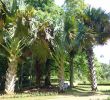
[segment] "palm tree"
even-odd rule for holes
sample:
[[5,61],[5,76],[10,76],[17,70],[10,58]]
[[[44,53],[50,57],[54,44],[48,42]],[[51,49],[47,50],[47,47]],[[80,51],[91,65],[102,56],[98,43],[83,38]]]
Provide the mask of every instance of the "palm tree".
[[57,42],[53,45],[55,45],[54,50],[52,54],[53,57],[55,61],[55,63],[58,68],[57,71],[58,69],[58,78],[59,88],[59,92],[63,92],[65,90],[64,85],[64,66],[66,61],[67,53],[65,50],[64,45],[61,41],[59,42],[58,43],[58,39]]
[[[32,24],[30,29],[29,25],[30,21],[29,19],[33,16],[33,9],[31,9],[31,12],[28,8],[23,11],[25,12],[23,12],[19,10],[17,11],[19,12],[16,12],[18,8],[16,8],[17,4],[17,1],[15,0],[13,0],[12,5],[11,10],[8,11],[4,2],[1,1],[2,7],[3,10],[5,15],[6,15],[6,21],[3,22],[5,22],[5,26],[2,27],[1,31],[3,34],[4,35],[0,35],[1,40],[3,40],[3,42],[0,42],[0,44],[5,51],[6,51],[5,54],[7,57],[9,61],[8,62],[8,66],[6,74],[5,91],[8,94],[13,94],[15,89],[16,75],[17,71],[17,67],[19,60],[20,56],[22,55],[22,51],[24,47],[28,44],[29,46],[30,42],[28,40],[32,41],[31,40],[31,39],[33,40],[31,36],[32,35],[28,33],[31,32],[29,33],[33,32],[34,34],[32,27],[33,29],[33,25]],[[24,18],[24,22],[23,20]],[[35,27],[34,29],[36,29]],[[23,34],[20,34],[21,33]]]
[[83,21],[82,25],[80,22],[79,29],[80,31],[77,37],[77,40],[78,38],[80,42],[79,43],[80,47],[81,47],[86,50],[87,57],[88,61],[88,64],[90,72],[90,77],[92,86],[92,90],[95,91],[97,90],[97,86],[96,75],[94,67],[94,62],[93,58],[94,60],[93,51],[93,46],[97,44],[101,44],[105,43],[105,42],[109,37],[110,36],[109,33],[110,32],[107,27],[110,25],[109,21],[109,17],[108,14],[107,14],[102,10],[100,8],[98,9],[93,8],[89,8],[85,10],[84,13],[85,15],[83,17]]
[[1,44],[6,51],[7,51],[9,55],[8,60],[9,60],[8,63],[8,68],[6,74],[5,90],[5,91],[7,94],[11,94],[14,93],[15,87],[16,78],[16,74],[18,62],[20,60],[18,60],[21,55],[21,51],[23,47],[23,45],[21,45],[22,41],[23,40],[19,40],[15,38],[14,39],[10,39],[12,40],[8,42],[6,40],[6,45],[3,45]]
[[84,28],[84,25],[82,25],[83,28],[82,27],[80,32],[82,32],[77,35],[77,40],[79,44],[78,45],[81,49],[86,51],[88,62],[90,73],[90,78],[92,86],[92,90],[96,90],[97,88],[97,84],[95,70],[93,64],[94,62],[93,61],[94,55],[93,57],[93,52],[92,47],[94,42],[95,43],[96,42],[94,38],[94,34],[93,36],[92,31],[87,31],[87,29],[82,29]]
[[39,88],[41,85],[40,81],[41,81],[42,74],[43,70],[42,71],[43,67],[42,69],[43,66],[41,65],[45,64],[46,60],[50,57],[50,49],[47,42],[46,41],[46,40],[40,37],[40,38],[35,40],[30,47],[31,47],[32,53],[35,60],[35,64],[36,74],[36,83]]
[[69,57],[70,69],[70,88],[74,87],[73,86],[74,76],[74,59],[78,51],[78,48],[76,43],[75,42],[75,38],[78,32],[77,23],[79,19],[80,21],[81,17],[80,17],[83,13],[84,8],[85,10],[85,5],[84,0],[65,0],[64,9],[66,9],[65,12],[65,31],[67,35],[67,41],[66,48],[68,48],[68,50],[67,50],[69,54],[70,58]]
[[[49,59],[51,59],[51,49],[53,49],[52,40],[57,33],[58,30],[58,32],[62,29],[58,28],[61,26],[62,27],[61,25],[62,21],[60,19],[62,11],[58,6],[56,6],[52,0],[48,0],[46,1],[36,1],[38,5],[33,7],[36,7],[34,8],[39,7],[40,10],[38,12],[38,17],[39,17],[38,21],[39,23],[37,33],[37,40],[36,38],[34,42],[33,42],[31,46],[33,54],[36,60],[36,64],[35,65],[37,70],[36,71],[36,75],[37,73],[36,78],[37,78],[36,81],[38,86],[41,85],[40,82],[41,76],[42,78],[42,73],[40,72],[44,71],[42,69],[42,64],[46,64],[46,61]],[[34,2],[33,2],[28,2],[31,3],[33,6]],[[44,5],[45,3],[45,5],[42,9],[42,4]],[[45,76],[48,77],[47,75],[50,75],[48,74]],[[54,8],[51,10],[49,9]]]
[[74,87],[73,86],[74,76],[74,57],[76,56],[78,49],[75,42],[75,38],[77,34],[77,22],[75,17],[73,16],[69,16],[71,17],[66,16],[65,21],[65,26],[66,36],[66,40],[65,38],[66,44],[65,45],[69,55],[70,70],[70,88]]

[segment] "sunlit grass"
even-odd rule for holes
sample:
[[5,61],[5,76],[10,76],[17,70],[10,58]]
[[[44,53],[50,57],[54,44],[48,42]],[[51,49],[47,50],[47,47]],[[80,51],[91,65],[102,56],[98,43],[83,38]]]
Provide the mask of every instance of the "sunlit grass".
[[56,92],[40,92],[34,91],[36,92],[23,93],[19,93],[12,95],[2,95],[0,96],[0,100],[49,100],[54,99],[59,96],[61,95],[65,96],[69,96],[70,95],[74,97],[86,97],[95,95],[99,95],[101,96],[106,95],[110,95],[110,85],[99,85],[98,87],[98,91],[96,92],[92,92],[91,89],[90,85],[79,85],[71,89],[67,89],[64,93],[59,94]]
[[31,97],[26,96],[28,97],[18,96],[11,96],[7,97],[9,96],[3,96],[5,97],[1,97],[0,100],[47,100],[53,98],[55,98],[55,96],[31,96],[33,97],[29,96]]
[[29,92],[31,93],[18,93],[11,95],[7,95],[5,94],[0,96],[0,100],[45,100],[43,99],[48,100],[49,98],[53,98],[59,94],[56,92],[31,92],[33,93]]

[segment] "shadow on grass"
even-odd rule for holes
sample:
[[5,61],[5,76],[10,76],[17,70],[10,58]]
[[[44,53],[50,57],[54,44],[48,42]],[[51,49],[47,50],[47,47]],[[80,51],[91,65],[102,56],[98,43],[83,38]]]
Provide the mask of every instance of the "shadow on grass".
[[102,93],[110,95],[110,90],[101,90]]
[[91,91],[91,89],[90,85],[80,85],[71,89],[67,89],[64,94],[63,92],[62,95],[68,95],[81,96],[87,96],[100,95],[110,95],[110,90],[106,90],[106,86],[104,90],[98,90],[95,92],[96,91]]
[[[89,96],[98,95],[96,94],[101,95],[110,95],[110,90],[106,90],[108,89],[110,89],[105,86],[104,87],[103,85],[104,89],[100,88],[102,89],[100,91],[96,91],[96,92],[91,91],[91,89],[90,85],[79,85],[71,89],[68,88],[65,92],[61,93],[58,93],[58,87],[57,86],[53,86],[49,88],[39,88],[25,89],[23,91],[17,92],[16,97],[20,97],[19,96],[23,97],[27,96],[25,97],[29,96],[33,97],[31,96],[51,96],[62,95],[66,95],[81,96],[79,97],[83,96],[81,97],[85,96]],[[0,93],[1,94],[3,94],[3,92]],[[103,86],[99,86],[101,87]]]
[[70,89],[68,89],[64,92],[66,93],[61,93],[61,95],[68,95],[81,96],[91,96],[96,94],[96,92],[88,91],[84,90],[86,89],[81,89],[77,87]]

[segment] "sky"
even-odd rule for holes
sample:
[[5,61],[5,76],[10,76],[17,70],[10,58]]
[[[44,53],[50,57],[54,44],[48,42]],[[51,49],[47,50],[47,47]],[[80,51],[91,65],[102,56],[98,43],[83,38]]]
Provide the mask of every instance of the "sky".
[[[101,7],[101,8],[107,12],[110,12],[110,2],[109,4],[110,0],[85,0],[86,3],[89,4],[94,7],[97,8]],[[61,0],[61,1],[62,1],[63,0]]]
[[[106,44],[107,45],[102,46],[98,45],[100,46],[95,46],[93,50],[94,50],[95,57],[96,57],[99,62],[103,63],[110,64],[110,40],[108,40]],[[110,2],[109,4],[110,0],[85,0],[86,3],[90,5],[91,5],[91,7],[99,8],[99,7],[106,11],[106,13],[109,13],[110,11]],[[55,0],[55,3],[60,6],[64,3],[64,0]]]
[[65,0],[55,0],[55,3],[60,6],[63,5],[63,4]]

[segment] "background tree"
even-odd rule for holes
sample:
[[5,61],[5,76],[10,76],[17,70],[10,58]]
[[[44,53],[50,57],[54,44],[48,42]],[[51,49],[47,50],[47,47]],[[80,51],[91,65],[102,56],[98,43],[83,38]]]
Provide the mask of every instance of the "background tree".
[[65,79],[64,73],[65,75],[64,70],[65,72],[65,66],[64,68],[67,56],[67,53],[65,49],[64,44],[63,37],[57,37],[54,39],[56,39],[54,43],[54,49],[53,54],[52,54],[55,61],[55,63],[58,68],[57,67],[58,73],[58,78],[59,88],[59,92],[63,92],[65,89],[64,85]]
[[67,36],[65,37],[67,37],[66,40],[68,46],[67,46],[70,58],[70,86],[72,89],[73,85],[73,79],[74,81],[73,74],[74,74],[73,71],[74,71],[73,64],[74,64],[73,59],[75,56],[78,50],[78,47],[75,42],[75,38],[78,32],[78,25],[77,25],[79,20],[81,19],[81,15],[83,14],[83,11],[85,7],[84,1],[82,0],[79,1],[75,0],[66,0],[64,5],[65,13],[65,31]]

